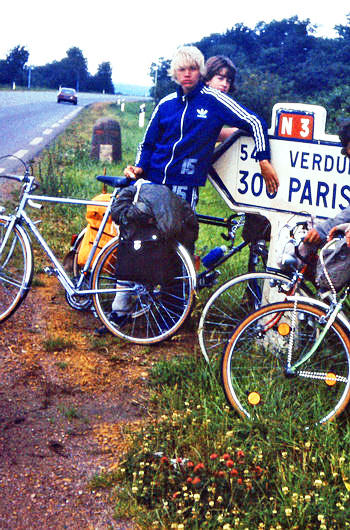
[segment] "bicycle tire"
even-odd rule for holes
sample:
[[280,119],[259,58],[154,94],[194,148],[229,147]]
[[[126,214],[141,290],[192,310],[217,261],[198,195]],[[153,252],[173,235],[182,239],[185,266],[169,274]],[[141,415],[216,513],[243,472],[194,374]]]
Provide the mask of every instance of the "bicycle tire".
[[290,355],[292,364],[300,360],[315,342],[324,325],[319,319],[325,316],[327,310],[314,303],[286,301],[274,303],[261,308],[247,317],[234,332],[227,346],[222,359],[221,373],[223,387],[228,403],[243,416],[254,421],[264,421],[270,424],[297,420],[301,425],[308,426],[325,423],[339,415],[346,407],[350,398],[350,342],[349,331],[337,316],[318,348],[309,359],[296,368],[294,374],[286,370],[288,355]]
[[[165,285],[149,285],[130,282],[130,287],[126,287],[125,292],[129,291],[133,306],[126,323],[120,327],[111,321],[112,304],[117,291],[116,286],[115,264],[117,260],[118,240],[105,246],[98,256],[92,274],[92,288],[98,291],[93,297],[93,301],[96,312],[100,320],[112,334],[134,343],[141,344],[154,344],[167,339],[178,331],[190,313],[194,298],[195,278],[195,273],[190,254],[179,243],[176,248],[176,255],[182,271]],[[112,289],[110,293],[103,293],[102,289]]]
[[240,321],[244,319],[253,311],[261,307],[263,290],[265,281],[269,282],[270,290],[273,286],[275,292],[269,300],[265,300],[264,303],[276,300],[280,292],[289,294],[288,289],[290,281],[289,277],[282,274],[271,272],[257,272],[255,273],[247,273],[231,279],[225,283],[216,290],[207,301],[200,318],[198,329],[198,337],[201,351],[207,363],[212,364],[216,362],[221,356],[229,339]]
[[[24,229],[19,226],[15,226],[10,233],[9,238],[0,256],[0,321],[4,321],[12,315],[16,311],[27,295],[31,284],[33,271],[33,258],[29,239]],[[8,226],[9,218],[4,217],[0,217],[0,247],[2,243]]]

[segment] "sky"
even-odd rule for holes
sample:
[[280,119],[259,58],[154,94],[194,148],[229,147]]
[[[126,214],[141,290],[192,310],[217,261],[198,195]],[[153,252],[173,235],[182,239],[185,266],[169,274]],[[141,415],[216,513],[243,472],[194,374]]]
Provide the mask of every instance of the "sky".
[[164,0],[101,0],[76,0],[60,2],[44,0],[19,0],[2,3],[2,21],[0,35],[0,59],[5,59],[9,51],[17,45],[24,46],[30,53],[28,65],[38,66],[63,59],[70,47],[79,47],[87,61],[88,70],[93,76],[102,62],[111,62],[113,82],[150,86],[152,81],[149,75],[150,64],[161,58],[170,58],[178,46],[195,42],[213,33],[223,33],[239,22],[253,29],[260,20],[267,23],[273,20],[280,20],[297,15],[300,20],[310,19],[311,23],[319,26],[316,36],[335,37],[334,25],[347,25],[346,15],[350,13],[350,0],[333,0],[331,4],[317,0],[294,0],[286,2],[279,0],[221,0],[217,2],[201,0],[178,0],[171,2]]

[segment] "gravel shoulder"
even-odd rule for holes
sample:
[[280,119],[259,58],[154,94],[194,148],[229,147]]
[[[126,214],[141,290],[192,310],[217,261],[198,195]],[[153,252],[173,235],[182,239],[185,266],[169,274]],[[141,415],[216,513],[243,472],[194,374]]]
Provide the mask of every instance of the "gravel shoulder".
[[[1,326],[0,345],[0,455],[0,529],[92,529],[97,530],[137,528],[133,521],[113,519],[113,504],[108,492],[91,489],[91,480],[96,474],[116,467],[128,444],[125,426],[136,426],[150,416],[147,386],[148,371],[157,360],[196,348],[196,337],[193,330],[186,330],[173,340],[151,347],[130,344],[109,335],[97,336],[94,331],[98,324],[92,313],[75,311],[68,306],[56,279],[42,276],[44,286],[33,288],[19,310]],[[65,344],[55,348],[57,337]]]

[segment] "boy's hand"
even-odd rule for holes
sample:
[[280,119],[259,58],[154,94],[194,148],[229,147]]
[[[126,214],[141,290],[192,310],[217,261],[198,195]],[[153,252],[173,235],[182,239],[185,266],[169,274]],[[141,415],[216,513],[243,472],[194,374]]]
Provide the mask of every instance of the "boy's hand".
[[311,228],[307,233],[304,238],[304,243],[314,244],[318,244],[321,242],[321,238],[318,232],[315,228]]
[[279,180],[276,172],[269,160],[263,160],[259,162],[262,176],[263,176],[267,189],[269,193],[273,193],[277,192],[279,185]]
[[140,167],[129,165],[124,169],[124,175],[129,178],[136,179],[141,177],[143,173],[143,169]]
[[327,238],[330,242],[335,236],[336,232],[340,232],[338,231],[344,232],[344,236],[348,247],[350,247],[350,223],[343,223],[332,228],[329,233]]

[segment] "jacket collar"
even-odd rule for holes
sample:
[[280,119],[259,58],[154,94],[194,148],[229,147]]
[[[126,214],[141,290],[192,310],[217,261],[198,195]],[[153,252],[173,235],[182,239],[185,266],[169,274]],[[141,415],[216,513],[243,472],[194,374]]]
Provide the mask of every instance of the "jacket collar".
[[177,86],[177,94],[178,98],[185,100],[186,98],[190,100],[191,99],[197,95],[201,91],[204,86],[204,83],[201,81],[199,81],[195,88],[187,94],[185,95],[181,86]]

